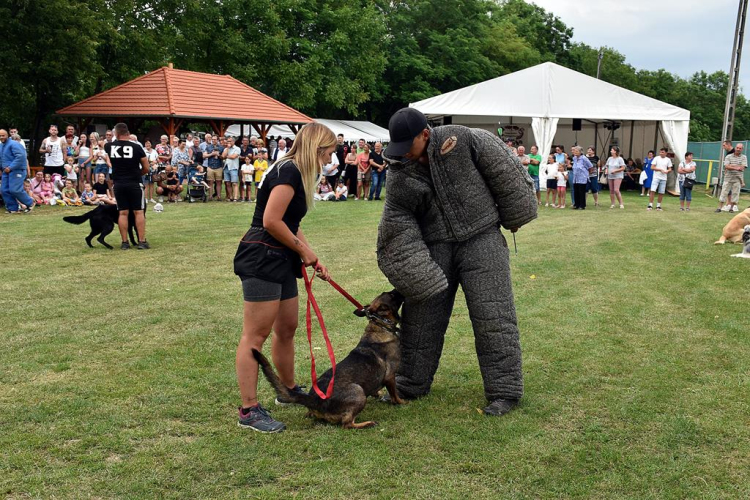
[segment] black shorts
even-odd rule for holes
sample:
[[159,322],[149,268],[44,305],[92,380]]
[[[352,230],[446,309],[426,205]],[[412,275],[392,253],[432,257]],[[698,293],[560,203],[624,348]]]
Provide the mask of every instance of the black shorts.
[[114,194],[116,201],[118,210],[145,210],[146,206],[144,189],[142,184],[121,184],[115,183],[114,188]]
[[43,171],[43,175],[49,174],[51,175],[58,174],[64,177],[66,176],[66,172],[64,166],[44,166]]
[[274,283],[256,278],[247,277],[242,279],[243,295],[244,300],[248,302],[260,302],[280,300],[287,300],[298,296],[297,280],[295,276],[290,273],[287,279],[281,284]]
[[557,180],[555,179],[547,179],[547,189],[550,190],[555,190],[557,187]]

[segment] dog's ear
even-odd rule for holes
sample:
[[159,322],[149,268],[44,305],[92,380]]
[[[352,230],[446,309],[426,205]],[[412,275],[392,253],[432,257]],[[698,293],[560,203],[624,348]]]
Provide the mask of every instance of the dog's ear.
[[405,299],[403,295],[395,289],[394,289],[388,293],[394,298],[394,299],[400,303],[402,303]]

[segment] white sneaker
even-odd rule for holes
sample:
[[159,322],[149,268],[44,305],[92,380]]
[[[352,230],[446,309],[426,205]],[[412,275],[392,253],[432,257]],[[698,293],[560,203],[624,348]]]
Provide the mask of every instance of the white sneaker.
[[159,203],[163,203],[163,196],[159,196],[158,201]]
[[723,212],[729,212],[731,209],[731,205],[726,205],[721,208],[722,213]]
[[734,205],[731,210],[731,212],[739,212],[739,210],[738,206]]
[[615,207],[615,205],[614,204],[610,206],[610,209],[614,209]]
[[152,197],[149,201],[149,203],[155,204],[156,202]]
[[619,208],[622,209],[624,209],[625,208],[623,204],[620,204]]
[[545,207],[549,207],[549,203],[545,203]]

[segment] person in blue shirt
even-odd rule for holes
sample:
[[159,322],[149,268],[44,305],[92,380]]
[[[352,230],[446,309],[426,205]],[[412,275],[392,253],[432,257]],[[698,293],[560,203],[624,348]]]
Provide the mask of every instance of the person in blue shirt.
[[27,176],[27,160],[26,151],[20,143],[10,139],[7,131],[0,128],[0,166],[2,169],[2,177],[1,190],[3,199],[6,207],[6,211],[10,213],[17,213],[19,210],[19,202],[27,207],[23,210],[26,214],[33,209],[35,204],[33,200],[24,189],[24,181]]
[[655,154],[653,150],[649,150],[647,156],[648,157],[644,159],[643,170],[646,174],[646,178],[643,183],[642,186],[641,196],[645,196],[649,192],[651,185],[653,177],[653,171],[651,167]]

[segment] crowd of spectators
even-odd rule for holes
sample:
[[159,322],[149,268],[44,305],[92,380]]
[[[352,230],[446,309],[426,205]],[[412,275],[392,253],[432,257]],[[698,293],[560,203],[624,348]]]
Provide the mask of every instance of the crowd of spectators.
[[[147,203],[191,201],[195,190],[204,190],[204,201],[254,202],[264,172],[290,150],[293,138],[269,138],[268,145],[256,136],[236,138],[207,134],[202,137],[189,133],[182,137],[162,135],[155,147],[148,138],[141,144],[134,134],[130,140],[142,145],[151,168],[149,174],[143,177]],[[573,209],[582,210],[587,207],[587,198],[590,193],[595,206],[599,206],[599,194],[603,186],[609,189],[611,208],[624,208],[621,189],[640,190],[640,195],[649,198],[647,209],[661,211],[668,176],[675,168],[666,148],[661,149],[658,156],[651,150],[644,159],[622,158],[619,148],[611,147],[607,159],[597,157],[595,148],[572,147],[568,155],[563,145],[555,145],[545,159],[534,144],[527,153],[524,145],[515,146],[510,140],[508,144],[534,180],[538,204],[542,205],[540,182],[547,186],[544,207],[566,208],[567,192]],[[23,190],[30,198],[16,205],[6,203],[7,212],[28,211],[36,204],[82,205],[115,204],[111,178],[112,164],[103,146],[114,139],[111,129],[102,136],[95,132],[78,134],[72,125],[66,126],[64,135],[59,135],[58,126],[52,125],[39,150],[43,157],[43,171],[24,181]],[[380,200],[387,173],[387,164],[383,156],[383,146],[379,141],[369,145],[363,138],[355,143],[345,143],[343,135],[337,135],[338,143],[329,163],[323,166],[315,198],[321,201]],[[735,147],[728,141],[723,145],[726,151],[724,180],[717,212],[738,211],[737,205],[747,161],[740,143]],[[689,151],[677,166],[681,210],[689,211],[697,168]],[[26,147],[15,129],[10,129],[5,138]],[[10,197],[4,186],[3,198]],[[27,162],[27,175],[31,172]]]
[[[294,143],[292,138],[270,137],[267,145],[258,136],[242,137],[238,142],[234,137],[205,134],[202,138],[189,132],[182,137],[162,135],[156,146],[147,138],[142,144],[135,134],[130,139],[143,147],[150,165],[150,172],[143,177],[146,203],[191,201],[195,189],[205,189],[204,201],[254,202],[264,174],[270,166],[284,157]],[[42,156],[43,170],[27,180],[25,188],[36,204],[58,205],[83,205],[116,204],[112,188],[112,163],[103,146],[114,139],[110,129],[102,136],[95,132],[78,134],[72,124],[66,127],[65,134],[61,136],[56,124],[49,127],[49,136],[42,141],[39,152]],[[339,135],[336,150],[332,155],[330,163],[323,166],[320,185],[315,197],[321,201],[380,200],[385,180],[387,166],[382,154],[384,146],[379,142],[368,144],[363,138],[355,143],[345,143],[343,135]],[[15,130],[11,130],[10,139],[23,143]],[[32,172],[27,164],[26,169],[28,176]]]
[[[651,150],[644,159],[622,158],[618,147],[611,146],[608,159],[599,159],[593,147],[588,147],[584,156],[581,146],[573,146],[569,156],[562,145],[553,146],[545,161],[538,153],[538,146],[531,146],[529,155],[524,147],[508,141],[508,145],[518,157],[522,165],[526,166],[530,175],[534,181],[538,204],[542,206],[540,181],[546,184],[545,207],[566,209],[566,193],[570,190],[572,209],[583,210],[587,205],[587,193],[592,195],[595,206],[599,206],[599,193],[604,185],[609,189],[611,208],[625,209],[620,189],[641,190],[640,196],[648,196],[649,200],[646,209],[661,211],[669,174],[676,169],[667,148],[661,148],[658,156]],[[742,154],[743,144],[733,145],[728,140],[723,144],[726,151],[724,163],[724,175],[719,205],[715,212],[739,212],[737,205],[740,191],[744,186],[743,173],[747,166],[747,157]],[[690,211],[692,191],[696,178],[696,167],[692,152],[687,152],[682,160],[678,161],[676,171],[679,188],[680,211]]]

